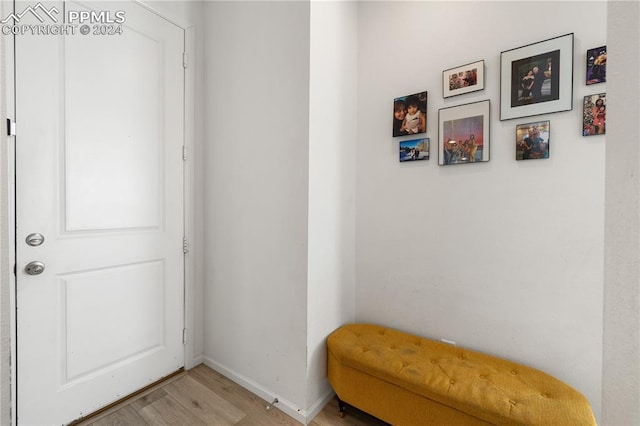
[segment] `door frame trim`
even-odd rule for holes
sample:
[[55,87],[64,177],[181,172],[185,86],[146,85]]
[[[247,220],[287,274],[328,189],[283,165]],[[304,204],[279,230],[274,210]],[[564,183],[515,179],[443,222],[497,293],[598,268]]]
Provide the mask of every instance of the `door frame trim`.
[[[10,420],[12,426],[16,426],[17,400],[17,389],[16,382],[17,368],[15,360],[17,360],[16,341],[16,278],[15,272],[16,258],[16,241],[15,196],[15,137],[3,134],[3,139],[7,142],[5,151],[6,157],[2,166],[5,176],[9,177],[7,184],[7,193],[2,195],[7,197],[7,210],[3,212],[6,216],[9,246],[8,255],[9,268],[6,272],[8,276],[7,283],[9,287],[9,302],[4,304],[0,309],[9,308],[10,356],[10,374],[9,378],[10,384]],[[4,59],[4,79],[3,83],[5,108],[4,112],[7,118],[15,121],[15,36],[4,36],[3,41]],[[15,10],[15,0],[2,0],[2,13]],[[3,278],[2,286],[6,285]],[[2,391],[6,390],[3,383]],[[3,406],[2,411],[8,408]],[[5,116],[0,118],[5,121]]]
[[[195,61],[191,60],[191,64],[185,68],[183,76],[184,92],[183,112],[184,116],[183,142],[188,154],[183,170],[183,181],[184,213],[183,217],[184,235],[190,243],[190,251],[184,255],[184,326],[187,330],[187,339],[184,345],[184,369],[188,370],[202,363],[202,354],[196,354],[196,341],[201,329],[196,322],[196,301],[201,299],[196,296],[196,253],[198,240],[196,236],[196,152],[199,145],[196,141],[196,72]],[[7,192],[7,208],[0,217],[6,215],[8,230],[9,249],[7,254],[0,254],[3,257],[8,256],[8,269],[5,276],[0,277],[1,286],[9,285],[9,303],[4,305],[9,309],[10,320],[7,331],[6,324],[2,324],[2,334],[10,331],[10,360],[17,360],[16,333],[16,277],[12,270],[16,262],[15,173],[15,138],[3,135],[1,139],[7,141],[3,163],[0,167],[0,172],[9,177]],[[4,36],[2,42],[5,69],[3,90],[5,99],[5,116],[0,118],[16,120],[15,111],[15,59],[14,36]],[[196,58],[195,25],[158,11],[144,1],[138,0],[131,0],[183,30],[184,51],[189,58]],[[17,369],[16,362],[11,362],[10,371],[10,398],[2,398],[0,413],[10,412],[11,425],[16,426],[17,401]],[[0,11],[14,10],[15,0],[0,0]],[[0,382],[0,396],[4,391],[4,384]],[[10,403],[6,404],[6,399],[10,399]]]
[[[195,314],[197,300],[202,300],[201,296],[196,298],[196,255],[199,251],[197,247],[196,228],[196,156],[197,149],[196,145],[196,71],[192,61],[192,65],[185,67],[184,80],[184,142],[187,154],[184,166],[183,192],[184,196],[184,235],[189,243],[190,249],[185,255],[184,264],[185,271],[184,284],[184,313],[185,317],[184,322],[187,333],[187,340],[185,346],[185,370],[188,370],[200,364],[202,360],[198,361],[195,351],[195,333],[200,331],[202,327],[197,326]],[[195,26],[188,26],[184,31],[185,52],[188,58],[196,58],[195,44]],[[201,359],[202,354],[198,354]]]

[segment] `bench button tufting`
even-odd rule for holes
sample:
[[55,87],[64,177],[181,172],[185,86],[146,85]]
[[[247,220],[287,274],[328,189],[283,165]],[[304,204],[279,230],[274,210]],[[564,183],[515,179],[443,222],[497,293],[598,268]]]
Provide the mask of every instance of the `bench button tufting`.
[[510,372],[512,375],[517,375],[517,371],[513,370]]
[[437,361],[435,360],[431,360],[431,364],[437,364]]
[[549,397],[546,393],[542,393],[541,396],[544,398],[549,398]]
[[450,384],[452,384],[452,385],[456,383],[455,380],[450,380]]
[[482,379],[486,379],[486,375],[479,375],[479,378]]
[[510,400],[509,403],[512,405],[516,405],[516,402],[514,400]]

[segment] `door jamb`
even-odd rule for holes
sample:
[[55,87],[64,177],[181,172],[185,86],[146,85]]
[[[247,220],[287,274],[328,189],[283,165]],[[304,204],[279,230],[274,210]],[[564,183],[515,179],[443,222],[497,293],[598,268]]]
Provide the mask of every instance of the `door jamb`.
[[[195,332],[200,330],[195,321],[196,301],[202,298],[195,297],[196,287],[196,252],[196,198],[195,194],[196,184],[196,121],[195,117],[196,113],[195,102],[196,92],[195,88],[196,76],[194,61],[185,68],[184,81],[184,139],[186,158],[184,165],[183,189],[184,193],[184,235],[189,245],[184,262],[185,273],[184,280],[184,325],[186,329],[185,356],[185,370],[189,370],[202,362],[197,361],[197,355],[195,351]],[[191,26],[184,29],[185,51],[187,58],[195,58],[195,27]]]
[[196,177],[198,142],[196,138],[196,68],[195,64],[196,52],[196,37],[195,24],[187,18],[169,15],[153,6],[154,0],[131,0],[136,3],[180,28],[184,30],[184,48],[187,64],[184,69],[184,142],[186,157],[184,164],[184,236],[187,242],[188,248],[184,258],[184,322],[186,343],[184,358],[186,371],[202,363],[203,359],[202,353],[196,353],[196,341],[201,338],[202,327],[196,323],[197,302],[202,297],[196,297],[198,277],[196,267],[196,258],[199,239],[196,236]]
[[[10,383],[9,389],[10,395],[10,420],[12,426],[17,424],[16,414],[17,410],[17,387],[15,378],[17,373],[16,331],[16,276],[15,272],[16,258],[16,250],[15,185],[15,136],[4,135],[3,139],[7,141],[3,167],[4,172],[3,178],[7,177],[7,191],[6,196],[7,208],[3,213],[7,222],[8,251],[7,255],[8,261],[7,282],[1,285],[9,285],[9,304],[3,304],[2,308],[8,307],[9,311],[10,363],[9,379]],[[0,117],[3,120],[10,119],[15,122],[15,35],[2,37],[2,48],[4,52],[4,78],[2,90],[4,94],[5,110],[5,116]],[[2,13],[15,12],[15,0],[2,0]],[[8,407],[2,406],[3,410]]]

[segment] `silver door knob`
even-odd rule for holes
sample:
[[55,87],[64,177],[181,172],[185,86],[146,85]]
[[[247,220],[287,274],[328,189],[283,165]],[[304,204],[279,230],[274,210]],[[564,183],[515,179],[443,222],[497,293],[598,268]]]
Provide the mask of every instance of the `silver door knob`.
[[45,269],[45,265],[42,262],[38,261],[33,261],[29,263],[28,263],[25,268],[25,272],[29,275],[38,275],[42,273]]
[[31,246],[36,247],[34,246],[39,246],[43,243],[45,239],[43,235],[39,233],[32,233],[27,236],[25,240],[28,245]]

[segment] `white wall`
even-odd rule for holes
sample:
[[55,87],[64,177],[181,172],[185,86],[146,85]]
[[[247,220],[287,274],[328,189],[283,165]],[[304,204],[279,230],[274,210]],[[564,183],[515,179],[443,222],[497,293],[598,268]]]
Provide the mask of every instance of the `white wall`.
[[[356,319],[379,323],[431,337],[451,339],[461,346],[490,353],[544,370],[577,388],[587,396],[598,418],[600,409],[602,358],[604,206],[604,136],[581,137],[581,103],[584,95],[606,91],[606,85],[585,86],[585,50],[606,44],[606,2],[361,2],[359,9],[358,116],[356,232],[357,285]],[[571,32],[575,33],[573,111],[499,122],[500,52]],[[448,166],[437,166],[438,109],[484,99],[491,99],[491,158],[489,163]],[[391,111],[394,97],[428,90],[427,134],[431,139],[432,158],[428,162],[398,163],[398,138],[391,138]],[[545,119],[551,120],[550,159],[515,162],[515,125]],[[486,85],[484,91],[442,100],[442,70],[485,59]]]
[[276,395],[280,401],[278,407],[294,415],[305,408],[307,323],[307,235],[309,168],[309,2],[252,2],[206,2],[204,6],[205,38],[205,110],[206,114],[204,159],[205,275],[205,362],[270,401]]
[[609,103],[607,139],[612,143],[607,143],[606,186],[604,340],[604,357],[602,425],[640,425],[640,217],[640,150],[638,144],[640,105],[640,81],[628,78],[628,70],[640,68],[640,6],[638,2],[608,2],[608,55],[611,65],[607,70]]
[[314,2],[310,3],[310,112],[309,135],[309,209],[307,327],[307,363],[308,371],[306,405],[311,419],[333,393],[327,379],[326,337],[345,322],[354,322],[355,306],[354,294],[355,284],[355,162],[357,84],[357,4],[353,2]]
[[280,407],[304,422],[322,408],[332,393],[326,377],[326,336],[343,323],[354,320],[354,242],[356,105],[357,3],[347,2],[256,2],[206,4],[207,115],[206,168],[206,271],[205,362],[268,400],[277,395]]

